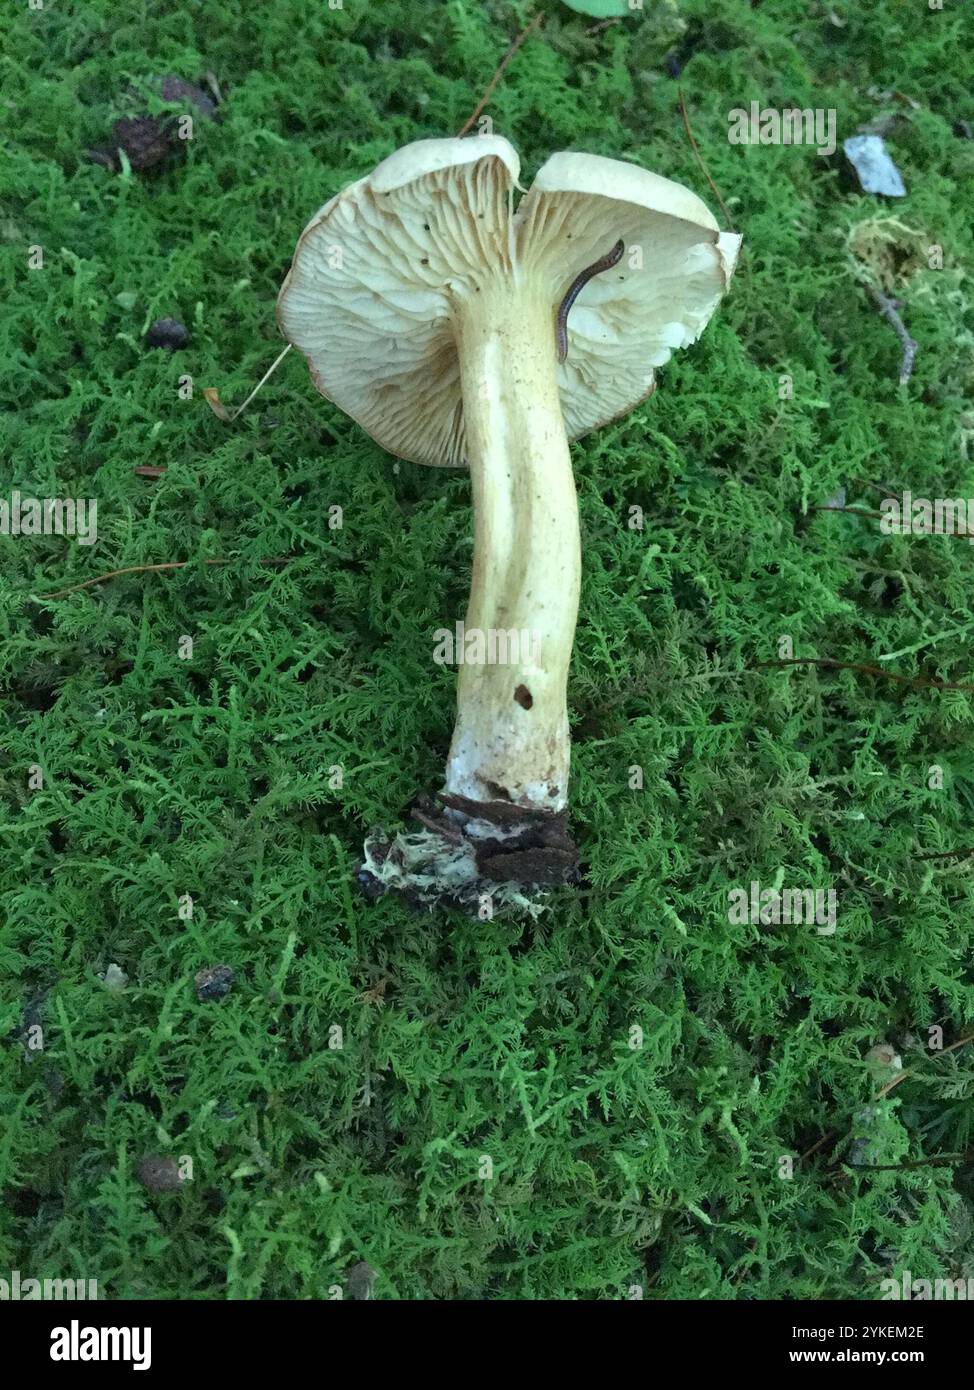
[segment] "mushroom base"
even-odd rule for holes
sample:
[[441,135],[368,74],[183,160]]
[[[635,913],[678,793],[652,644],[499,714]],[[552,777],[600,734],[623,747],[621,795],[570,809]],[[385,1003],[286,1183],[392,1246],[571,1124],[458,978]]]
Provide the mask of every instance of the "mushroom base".
[[462,796],[441,793],[442,810],[428,798],[420,798],[412,812],[425,828],[421,831],[390,836],[376,829],[367,837],[358,881],[371,899],[389,890],[397,891],[414,905],[432,910],[438,906],[456,907],[484,921],[500,914],[537,916],[546,909],[545,897],[550,889],[579,881],[578,850],[567,831],[565,814],[525,809],[506,802],[476,802]]

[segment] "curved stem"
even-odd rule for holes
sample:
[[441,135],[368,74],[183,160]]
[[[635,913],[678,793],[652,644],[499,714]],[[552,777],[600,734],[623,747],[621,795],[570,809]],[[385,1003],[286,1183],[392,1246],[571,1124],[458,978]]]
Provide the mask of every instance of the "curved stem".
[[456,324],[468,455],[474,502],[474,556],[470,600],[457,656],[459,667],[457,718],[446,773],[446,790],[477,801],[508,800],[525,808],[562,811],[567,801],[569,758],[566,682],[578,609],[580,554],[577,502],[556,377],[554,310],[548,294],[507,277],[487,281],[459,307]]

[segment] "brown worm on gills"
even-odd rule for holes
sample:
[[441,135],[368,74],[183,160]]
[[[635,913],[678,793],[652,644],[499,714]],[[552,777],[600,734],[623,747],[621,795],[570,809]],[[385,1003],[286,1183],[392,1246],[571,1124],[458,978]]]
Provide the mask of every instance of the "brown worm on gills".
[[567,320],[570,309],[581,291],[590,279],[617,264],[621,260],[624,250],[624,242],[620,238],[606,255],[588,267],[582,270],[572,283],[562,301],[558,311],[556,322],[556,340],[558,361],[563,363],[567,359],[568,349]]

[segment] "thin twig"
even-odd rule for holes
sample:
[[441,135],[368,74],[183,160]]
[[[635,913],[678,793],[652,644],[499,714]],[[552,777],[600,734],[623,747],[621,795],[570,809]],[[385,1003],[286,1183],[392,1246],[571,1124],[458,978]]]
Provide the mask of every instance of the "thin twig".
[[736,232],[736,227],[729,211],[701,155],[691,129],[682,87],[678,89],[679,100],[685,128],[695,156],[725,216],[732,231]]
[[478,104],[469,118],[457,133],[458,138],[464,136],[476,122],[490,99],[509,63],[526,40],[543,22],[544,14],[539,11],[513,42],[501,61]]
[[[895,1076],[878,1091],[876,1099],[881,1099],[910,1076],[916,1074],[916,1068],[908,1068]],[[958,1049],[974,1041],[974,1032],[963,1037],[945,1048],[941,1049],[937,1055],[941,1056]]]
[[278,356],[274,362],[242,404],[233,411],[230,416],[231,422],[236,420],[246,408],[292,348],[293,344],[288,343]]
[[803,1163],[833,1138],[836,1134],[836,1130],[831,1130],[821,1137],[815,1144],[799,1157],[798,1162]]
[[974,685],[942,681],[925,677],[912,678],[866,664],[849,662],[826,658],[793,658],[759,662],[753,669],[807,665],[814,665],[836,669],[847,669],[881,677],[918,688],[933,688],[945,690],[958,690],[974,693]]
[[903,353],[898,384],[905,385],[911,377],[918,348],[918,344],[909,334],[898,311],[898,301],[885,295],[873,285],[867,285],[866,287],[885,318],[891,323],[903,348]]
[[218,418],[226,422],[231,423],[239,417],[266,382],[275,371],[291,349],[293,345],[288,343],[242,404],[233,411],[229,411],[220,398],[219,391],[215,388],[204,388],[202,393],[211,409]]
[[809,511],[826,511],[846,513],[869,518],[883,519],[883,513],[878,511],[860,508],[827,504],[809,506]]
[[[194,561],[168,562],[127,567],[103,573],[90,579],[54,592],[36,595],[37,600],[50,600],[60,598],[75,592],[83,590],[110,579],[134,573],[157,572],[174,570],[198,563]],[[229,558],[204,558],[201,562],[205,565],[216,566],[233,563]],[[288,563],[290,556],[281,558],[260,560],[259,564],[271,566]]]
[[914,1169],[926,1166],[940,1166],[963,1167],[974,1158],[974,1147],[960,1154],[935,1156],[928,1158],[910,1161],[900,1164],[877,1165],[869,1164],[853,1164],[847,1165],[858,1171],[897,1171]]
[[[868,518],[885,519],[882,512],[863,508],[843,506],[829,504],[811,505],[809,511],[841,512]],[[970,543],[974,537],[974,533],[967,530],[948,531],[922,527],[915,527],[909,532],[891,530],[890,534],[943,535]]]
[[916,860],[926,860],[942,858],[963,858],[974,854],[974,846],[962,849],[942,852],[926,853],[914,856]]
[[864,479],[866,480],[853,480],[871,488],[884,494],[884,496],[892,498],[897,496],[901,496],[906,489],[895,485],[876,480]]

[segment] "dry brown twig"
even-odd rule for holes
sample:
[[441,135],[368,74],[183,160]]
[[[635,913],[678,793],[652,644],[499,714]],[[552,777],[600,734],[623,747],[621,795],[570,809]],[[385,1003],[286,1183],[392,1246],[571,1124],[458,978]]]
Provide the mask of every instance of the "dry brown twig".
[[935,678],[905,676],[866,664],[841,661],[836,659],[809,657],[772,660],[757,663],[753,670],[770,667],[780,667],[814,665],[832,669],[847,669],[885,678],[899,683],[913,686],[917,688],[931,688],[945,690],[958,690],[974,693],[974,685],[936,680]]
[[[113,578],[136,573],[169,571],[184,568],[198,561],[185,561],[183,562],[167,562],[126,567],[103,573],[92,578],[53,592],[35,595],[38,600],[49,600],[61,598],[75,592],[83,590]],[[200,563],[210,566],[218,566],[233,563],[227,558],[204,558]],[[272,566],[290,563],[290,557],[260,560],[261,565]]]
[[457,133],[458,138],[464,136],[475,123],[488,103],[510,62],[531,34],[543,23],[544,13],[539,11],[509,47],[489,83],[480,101],[469,118]]
[[[878,1091],[876,1099],[881,1099],[910,1076],[916,1074],[916,1068],[908,1068],[895,1076]],[[974,1033],[970,1033],[940,1051],[937,1055],[942,1056],[954,1051],[974,1041]]]
[[726,218],[731,230],[735,232],[737,230],[730,213],[701,155],[691,129],[689,119],[682,88],[681,86],[678,91],[680,106],[683,118],[683,122],[695,156]]
[[830,504],[819,504],[809,506],[809,511],[816,511],[839,512],[883,520],[883,515],[880,511]]
[[292,348],[292,344],[288,343],[242,404],[231,412],[220,399],[219,392],[216,388],[204,388],[202,393],[211,409],[217,417],[226,422],[233,422],[239,417],[255,397]]
[[[883,512],[864,508],[832,504],[818,504],[809,506],[809,511],[838,512],[869,518],[884,520]],[[914,534],[943,534],[969,543],[972,538],[971,533],[965,530],[937,532],[931,529],[914,528]]]

